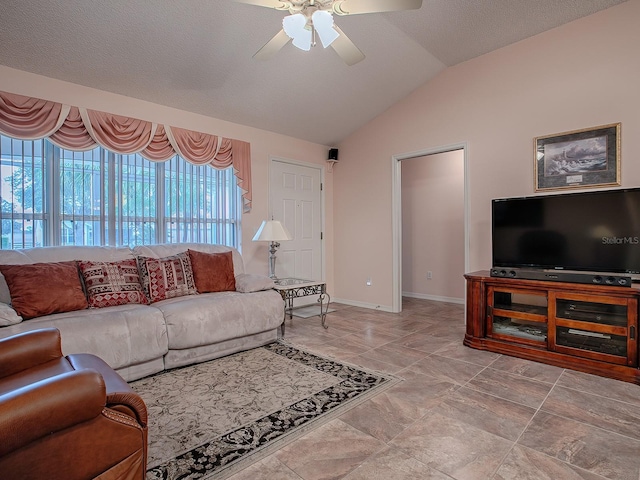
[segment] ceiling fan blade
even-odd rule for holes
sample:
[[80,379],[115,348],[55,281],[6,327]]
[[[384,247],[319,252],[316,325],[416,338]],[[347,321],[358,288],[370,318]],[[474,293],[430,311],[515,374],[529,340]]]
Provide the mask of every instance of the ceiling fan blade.
[[268,42],[257,52],[252,57],[261,60],[266,60],[272,57],[283,47],[291,40],[289,36],[282,29]]
[[240,3],[259,6],[278,9],[280,10],[287,9],[285,2],[278,0],[234,0],[238,3]]
[[331,46],[347,65],[351,66],[363,60],[365,56],[336,24],[334,27],[339,34],[339,37],[331,43]]
[[422,7],[422,0],[344,0],[343,2],[334,4],[334,12],[340,15],[347,15],[385,12],[418,9]]

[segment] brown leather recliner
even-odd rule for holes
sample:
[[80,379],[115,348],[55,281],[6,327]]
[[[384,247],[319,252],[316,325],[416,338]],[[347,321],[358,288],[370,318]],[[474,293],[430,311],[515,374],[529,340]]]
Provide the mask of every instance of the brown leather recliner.
[[145,476],[147,447],[147,410],[143,401],[120,376],[98,357],[88,354],[62,356],[59,330],[51,328],[23,333],[0,340],[0,478],[14,480],[83,480],[97,478],[101,480],[143,480]]

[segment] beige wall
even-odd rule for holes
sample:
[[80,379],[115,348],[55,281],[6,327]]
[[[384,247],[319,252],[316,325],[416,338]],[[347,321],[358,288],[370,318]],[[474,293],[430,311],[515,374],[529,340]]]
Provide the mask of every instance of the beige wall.
[[[392,243],[392,156],[463,143],[467,145],[468,185],[469,270],[487,269],[490,265],[490,198],[533,194],[533,137],[622,121],[622,182],[625,187],[640,185],[640,163],[634,158],[640,146],[640,89],[640,63],[636,48],[640,43],[640,0],[631,1],[448,69],[339,144],[340,162],[331,173],[325,171],[325,200],[326,278],[333,298],[365,306],[391,309],[394,289]],[[252,143],[253,212],[243,215],[242,248],[249,272],[267,273],[267,246],[249,241],[260,223],[268,214],[268,181],[269,155],[324,165],[328,147],[208,117],[60,81],[0,66],[0,89],[233,138]],[[365,286],[366,278],[372,278],[372,286]]]
[[[464,151],[458,150],[450,152],[416,157],[401,161],[402,245],[402,295],[445,301],[463,302],[464,296],[464,173]],[[432,278],[428,279],[426,274],[432,271]]]
[[[636,158],[640,149],[640,89],[640,63],[637,48],[640,43],[640,0],[631,1],[448,69],[339,144],[341,161],[334,174],[335,280],[335,298],[357,304],[391,310],[393,297],[392,228],[392,156],[464,143],[468,146],[469,270],[488,269],[491,262],[490,237],[490,202],[491,198],[533,194],[533,137],[622,121],[622,182],[625,187],[640,185],[640,163]],[[373,286],[366,287],[362,279],[372,276]]]
[[[268,256],[267,245],[263,243],[253,243],[251,240],[262,220],[267,218],[269,209],[269,155],[326,166],[328,147],[269,132],[232,123],[94,89],[52,79],[5,67],[0,65],[0,90],[65,103],[71,105],[113,113],[246,141],[251,144],[252,160],[253,208],[251,212],[242,216],[242,250],[248,272],[267,274],[268,270],[267,261]],[[333,174],[325,170],[325,246],[327,259],[331,259],[333,254]],[[325,275],[330,292],[333,284],[333,263],[325,260]]]

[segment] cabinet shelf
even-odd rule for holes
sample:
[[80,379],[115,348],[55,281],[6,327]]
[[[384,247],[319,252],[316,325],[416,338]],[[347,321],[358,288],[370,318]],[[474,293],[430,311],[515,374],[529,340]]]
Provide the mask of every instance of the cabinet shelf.
[[540,323],[546,323],[547,319],[546,314],[535,313],[529,312],[524,312],[516,310],[508,310],[503,308],[499,308],[495,307],[497,308],[493,308],[493,316],[501,316],[508,317],[516,319],[521,319],[525,321],[535,322]]
[[490,277],[488,271],[464,275],[467,280],[467,328],[464,344],[468,346],[533,360],[640,384],[639,355],[637,338],[639,289],[635,287],[624,287]]
[[540,322],[535,322],[493,315],[491,335],[494,338],[498,338],[523,343],[537,345],[542,344],[546,344],[547,340],[547,330],[546,323]]
[[509,305],[495,304],[493,309],[497,310],[522,313],[532,315],[536,315],[540,317],[546,317],[547,307],[537,306],[534,305],[518,304]]
[[599,333],[572,328],[564,327],[558,327],[556,331],[556,345],[562,347],[568,347],[573,349],[577,349],[581,355],[584,351],[600,353],[612,356],[616,358],[609,358],[610,362],[626,364],[627,350],[627,340],[626,336]]

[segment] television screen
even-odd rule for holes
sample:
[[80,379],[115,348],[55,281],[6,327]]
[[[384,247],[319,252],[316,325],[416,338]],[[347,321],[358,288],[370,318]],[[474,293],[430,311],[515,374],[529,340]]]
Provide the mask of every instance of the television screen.
[[494,267],[508,267],[569,270],[634,274],[640,274],[640,188],[580,193],[500,199],[492,200],[492,250]]

